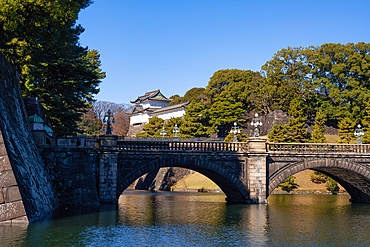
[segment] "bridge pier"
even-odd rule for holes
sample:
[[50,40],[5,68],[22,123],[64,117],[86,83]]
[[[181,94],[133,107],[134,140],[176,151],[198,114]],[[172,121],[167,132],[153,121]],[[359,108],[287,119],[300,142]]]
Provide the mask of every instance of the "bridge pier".
[[265,138],[253,137],[248,139],[249,154],[248,159],[248,164],[247,168],[249,191],[250,193],[248,203],[267,203],[267,187],[268,189],[267,180],[267,162],[266,160],[268,155],[266,149],[266,143],[267,139]]
[[118,136],[112,135],[102,135],[99,137],[100,143],[100,149],[99,172],[99,199],[100,203],[112,204],[118,202],[117,197],[118,168],[118,157],[117,144]]

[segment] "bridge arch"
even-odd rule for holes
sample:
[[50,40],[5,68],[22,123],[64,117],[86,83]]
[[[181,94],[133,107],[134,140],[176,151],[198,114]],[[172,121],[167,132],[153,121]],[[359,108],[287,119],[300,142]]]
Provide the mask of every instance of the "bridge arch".
[[301,171],[308,169],[315,170],[331,177],[344,187],[351,197],[351,202],[370,202],[370,172],[368,166],[365,164],[353,162],[345,159],[325,158],[324,159],[301,161],[288,164],[274,173],[269,178],[269,184],[268,195],[282,182],[287,178]]
[[[219,186],[226,195],[226,199],[228,202],[245,203],[249,200],[249,192],[245,183],[240,178],[241,170],[235,171],[234,167],[241,167],[238,160],[229,161],[221,160],[214,160],[211,158],[195,156],[175,156],[170,155],[157,157],[150,160],[146,160],[139,162],[126,160],[119,163],[119,170],[117,192],[117,199],[122,193],[129,186],[137,179],[150,171],[164,167],[180,167],[193,170],[202,174],[210,179]],[[134,167],[128,172],[123,172],[128,167]],[[129,164],[133,162],[135,164]]]

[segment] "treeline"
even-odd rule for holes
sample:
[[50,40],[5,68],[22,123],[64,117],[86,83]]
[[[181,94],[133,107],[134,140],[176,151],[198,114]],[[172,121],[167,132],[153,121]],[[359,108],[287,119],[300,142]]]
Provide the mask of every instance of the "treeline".
[[[361,124],[365,132],[363,143],[370,143],[369,133],[370,109],[370,44],[361,42],[357,44],[350,43],[346,45],[329,43],[316,47],[304,47],[282,49],[275,54],[272,59],[263,65],[260,72],[234,69],[219,70],[211,77],[206,88],[194,88],[190,90],[182,97],[176,95],[172,96],[173,104],[191,100],[183,120],[175,120],[180,128],[180,135],[188,137],[208,136],[216,133],[220,136],[227,136],[234,122],[244,122],[249,120],[251,113],[257,112],[261,115],[265,115],[277,109],[283,110],[291,116],[287,125],[279,124],[269,134],[270,141],[283,142],[325,142],[324,125],[328,121],[338,128],[341,142],[350,142],[356,138],[353,134],[357,124]],[[159,135],[161,124],[153,122],[163,120],[153,119],[140,135],[145,136]],[[308,118],[315,121],[313,133],[308,133],[306,126]]]

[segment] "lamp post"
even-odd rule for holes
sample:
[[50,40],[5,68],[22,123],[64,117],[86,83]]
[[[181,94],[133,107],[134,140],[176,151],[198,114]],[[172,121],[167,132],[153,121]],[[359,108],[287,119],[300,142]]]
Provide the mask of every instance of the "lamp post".
[[251,125],[255,127],[254,133],[254,137],[260,137],[259,133],[258,126],[262,126],[262,123],[261,118],[258,118],[258,113],[255,113],[255,118],[252,119]]
[[230,132],[234,134],[233,141],[234,142],[238,142],[236,134],[239,133],[240,133],[240,128],[238,127],[236,122],[234,122],[234,127],[232,127]]
[[[107,130],[106,131],[107,136],[108,135],[112,134],[113,128],[111,125],[111,123],[115,123],[115,120],[113,114],[112,115],[110,108],[107,113],[105,115],[103,119],[103,123],[106,124],[106,128],[104,127],[103,126],[103,131]],[[111,117],[112,119],[112,120],[110,119]]]
[[164,136],[167,134],[165,130],[164,125],[160,133],[160,134],[162,137],[162,141],[164,141]]
[[175,133],[174,141],[179,141],[179,139],[177,135],[177,133],[179,133],[180,132],[178,126],[177,128],[177,124],[176,122],[174,129],[173,128],[173,133]]
[[357,142],[357,144],[362,144],[362,141],[361,136],[365,135],[364,134],[364,131],[361,129],[361,125],[359,123],[357,127],[355,130],[355,131],[354,135],[358,137]]

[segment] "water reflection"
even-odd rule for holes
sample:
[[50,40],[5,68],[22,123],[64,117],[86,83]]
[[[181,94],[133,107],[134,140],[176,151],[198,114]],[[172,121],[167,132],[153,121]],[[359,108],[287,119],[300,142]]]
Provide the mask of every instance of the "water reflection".
[[141,245],[149,246],[202,246],[206,245],[213,246],[228,245],[253,246],[330,246],[345,245],[368,246],[370,242],[369,231],[370,205],[364,204],[352,204],[348,202],[349,196],[311,195],[273,195],[269,197],[269,204],[253,205],[226,205],[223,194],[199,193],[181,193],[137,191],[127,191],[120,198],[118,206],[110,205],[104,205],[100,207],[89,207],[63,208],[51,219],[25,226],[0,226],[0,245],[11,246],[133,246]]

